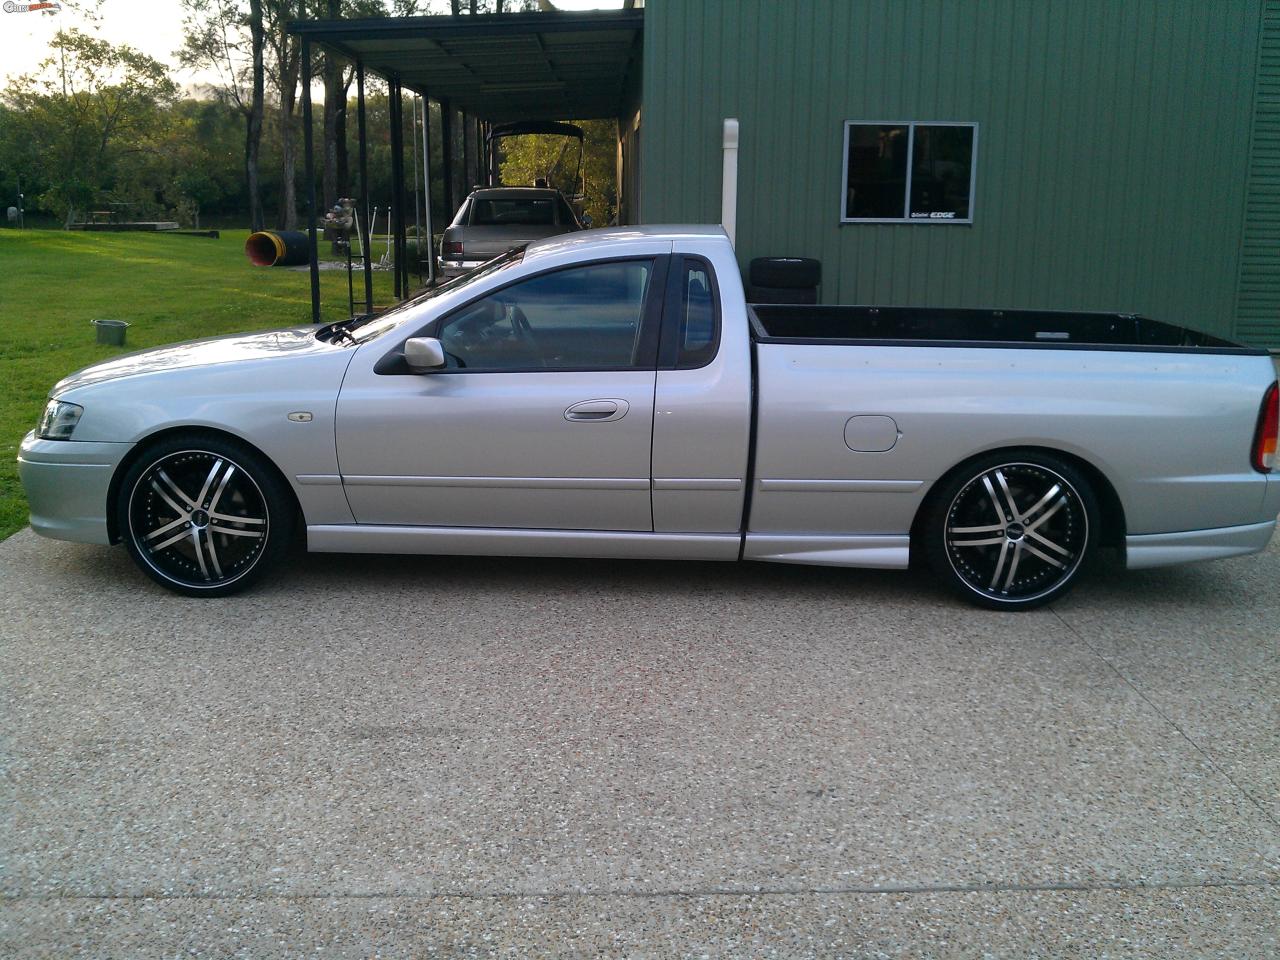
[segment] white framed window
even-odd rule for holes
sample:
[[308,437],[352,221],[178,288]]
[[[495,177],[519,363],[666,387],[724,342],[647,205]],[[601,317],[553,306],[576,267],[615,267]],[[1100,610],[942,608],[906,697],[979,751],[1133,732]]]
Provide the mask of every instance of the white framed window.
[[939,121],[845,121],[844,128],[842,223],[972,223],[977,157],[978,123]]

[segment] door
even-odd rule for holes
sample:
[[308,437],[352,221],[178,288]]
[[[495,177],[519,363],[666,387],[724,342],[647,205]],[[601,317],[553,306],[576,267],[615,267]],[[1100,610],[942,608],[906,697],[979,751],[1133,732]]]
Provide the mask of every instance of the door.
[[439,337],[446,351],[447,368],[425,374],[407,373],[403,367],[354,362],[339,397],[337,425],[339,463],[348,500],[358,523],[504,528],[652,531],[650,480],[657,328],[667,258],[648,257],[578,265],[521,279],[460,307],[418,334]]

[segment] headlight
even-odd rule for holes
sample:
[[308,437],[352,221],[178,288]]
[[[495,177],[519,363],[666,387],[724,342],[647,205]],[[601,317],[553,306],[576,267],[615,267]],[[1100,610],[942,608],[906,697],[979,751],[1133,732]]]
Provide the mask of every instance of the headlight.
[[70,438],[83,412],[82,406],[54,399],[48,402],[40,419],[36,433],[39,438],[50,440],[65,440]]

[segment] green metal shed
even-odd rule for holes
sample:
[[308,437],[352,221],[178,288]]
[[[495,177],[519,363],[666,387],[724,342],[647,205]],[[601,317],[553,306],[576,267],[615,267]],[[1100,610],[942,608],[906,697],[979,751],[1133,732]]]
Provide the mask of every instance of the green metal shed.
[[[742,262],[761,255],[814,256],[824,262],[823,300],[830,302],[1101,310],[1141,313],[1280,348],[1280,0],[810,0],[802,4],[757,0],[650,0],[644,7],[643,78],[630,116],[622,117],[623,153],[639,154],[623,192],[639,222],[721,220],[721,129],[726,117],[741,121],[736,245]],[[950,176],[959,212],[921,213],[918,197],[926,168]],[[921,152],[944,139],[939,123],[968,125],[948,142],[966,149],[933,163]],[[903,169],[917,178],[904,203],[893,198]]]

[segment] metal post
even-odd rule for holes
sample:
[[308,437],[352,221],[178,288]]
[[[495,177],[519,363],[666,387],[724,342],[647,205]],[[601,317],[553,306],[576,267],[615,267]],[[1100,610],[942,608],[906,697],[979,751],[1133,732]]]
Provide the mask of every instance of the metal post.
[[415,241],[417,269],[419,283],[423,283],[421,254],[422,250],[422,232],[420,214],[419,170],[418,161],[418,149],[419,143],[417,134],[418,112],[418,103],[420,98],[416,94],[411,102],[411,143],[413,155],[414,209]]
[[449,100],[443,99],[438,101],[440,105],[442,129],[442,172],[444,183],[444,195],[446,210],[446,217],[452,218],[457,208],[453,169],[454,140],[452,108]]
[[423,96],[422,101],[423,124],[422,132],[423,174],[425,206],[425,235],[427,266],[427,280],[430,285],[434,285],[436,280],[436,271],[431,200],[431,183],[429,117],[429,97]]
[[372,220],[370,214],[368,178],[367,136],[364,86],[364,70],[362,61],[358,61],[356,66],[357,84],[357,104],[359,143],[359,172],[361,184],[361,203],[364,226],[364,235],[361,241],[364,272],[365,304],[366,313],[371,313],[373,308],[371,249],[372,245]]
[[474,150],[473,135],[473,124],[471,116],[463,110],[461,117],[461,128],[463,153],[462,160],[463,182],[463,195],[467,196],[475,182],[473,171],[472,155]]
[[392,195],[391,200],[391,244],[393,253],[394,295],[398,300],[406,296],[402,283],[403,251],[401,245],[404,225],[403,194],[402,142],[403,138],[400,89],[399,80],[390,80],[389,85],[389,118],[390,122]]
[[306,190],[312,318],[313,323],[320,323],[320,291],[317,246],[316,196],[313,145],[311,89],[312,76],[311,69],[311,43],[305,37],[302,42],[301,59],[302,104],[303,112]]

